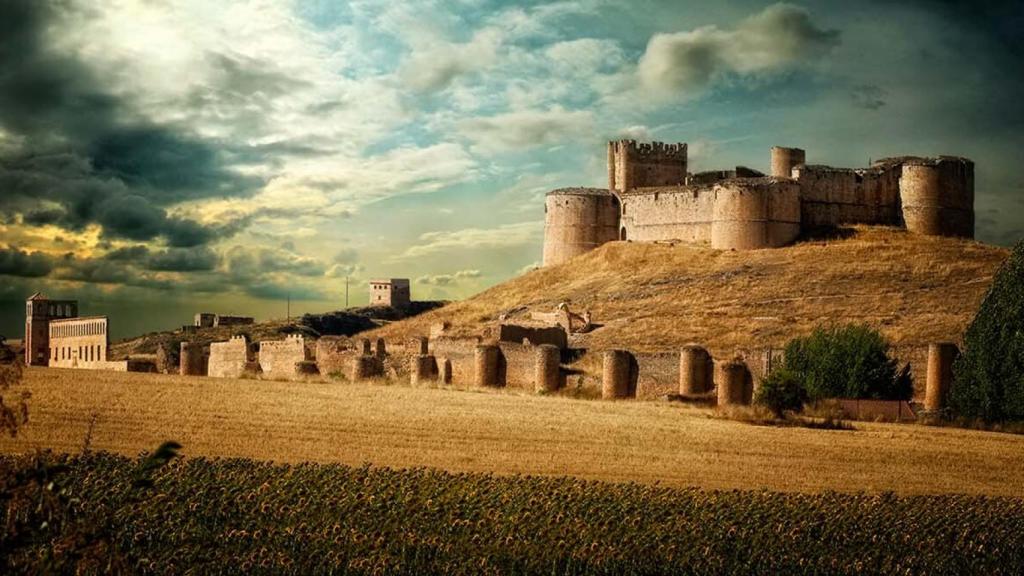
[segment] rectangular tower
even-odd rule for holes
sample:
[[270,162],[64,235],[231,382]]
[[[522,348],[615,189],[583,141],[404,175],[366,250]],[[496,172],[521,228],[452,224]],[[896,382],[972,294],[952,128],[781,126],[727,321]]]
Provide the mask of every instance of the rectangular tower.
[[608,142],[608,170],[610,190],[622,192],[636,188],[684,185],[688,171],[687,143],[666,144],[662,142],[638,143],[633,139]]
[[26,365],[33,366],[47,366],[50,358],[49,325],[51,320],[67,318],[73,318],[78,316],[78,302],[73,300],[49,300],[42,294],[37,292],[28,298],[26,302],[26,318],[24,342],[25,358]]
[[390,306],[396,308],[404,308],[410,305],[411,301],[410,288],[410,283],[408,279],[391,278],[393,279],[379,279],[370,281],[370,306]]

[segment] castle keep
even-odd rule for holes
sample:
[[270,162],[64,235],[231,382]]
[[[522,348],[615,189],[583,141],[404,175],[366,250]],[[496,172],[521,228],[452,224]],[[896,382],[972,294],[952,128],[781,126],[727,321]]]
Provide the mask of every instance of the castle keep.
[[687,144],[639,143],[630,139],[608,143],[608,188],[562,188],[546,194],[543,265],[555,265],[613,240],[658,241],[674,240],[726,250],[782,247],[794,241],[802,232],[841,225],[864,224],[899,226],[915,234],[974,237],[974,165],[970,160],[958,157],[923,158],[910,156],[880,159],[867,168],[850,169],[807,164],[805,151],[798,148],[772,147],[770,176],[740,165],[733,170],[688,173]]

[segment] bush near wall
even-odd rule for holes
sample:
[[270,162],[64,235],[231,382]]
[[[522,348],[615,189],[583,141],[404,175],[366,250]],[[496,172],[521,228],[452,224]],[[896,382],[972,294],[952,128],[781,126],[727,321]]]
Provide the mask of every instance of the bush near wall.
[[[151,472],[140,492],[137,476],[146,463],[107,454],[52,458],[66,469],[53,480],[67,503],[66,513],[26,538],[0,533],[0,573],[38,573],[40,565],[55,567],[54,573],[251,574],[824,574],[1024,574],[1024,499],[963,496],[895,496],[891,494],[783,493],[760,491],[709,491],[555,478],[448,473],[421,469],[403,470],[311,464],[283,465],[245,460],[178,459]],[[27,510],[0,505],[0,531],[37,509],[34,498]],[[0,456],[0,485],[15,476],[16,459]]]
[[976,316],[965,334],[963,351],[953,365],[954,383],[950,392],[949,404],[953,414],[961,417],[994,422],[1012,420],[1024,420],[1024,240],[1016,245],[1008,259],[999,270]]
[[913,395],[913,386],[908,365],[900,369],[896,360],[890,356],[888,343],[878,331],[866,325],[841,325],[816,328],[809,336],[790,341],[785,348],[784,368],[790,371],[802,382],[810,400],[820,400],[830,398],[846,398],[896,400],[909,400]]

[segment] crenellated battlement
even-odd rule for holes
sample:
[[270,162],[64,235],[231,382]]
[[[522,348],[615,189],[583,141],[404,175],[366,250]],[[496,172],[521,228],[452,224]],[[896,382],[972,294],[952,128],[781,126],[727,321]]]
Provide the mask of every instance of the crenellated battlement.
[[666,186],[685,184],[687,175],[687,163],[688,145],[684,143],[647,142],[639,143],[634,140],[619,140],[608,142],[608,164],[609,186],[610,190],[626,191],[639,187]]

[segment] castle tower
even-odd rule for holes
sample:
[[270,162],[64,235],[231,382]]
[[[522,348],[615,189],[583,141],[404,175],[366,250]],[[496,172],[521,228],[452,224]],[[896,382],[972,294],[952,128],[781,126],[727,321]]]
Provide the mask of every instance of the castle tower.
[[52,319],[73,318],[78,316],[78,302],[71,300],[50,300],[42,294],[37,292],[28,298],[26,302],[26,318],[24,342],[25,358],[25,365],[48,366],[50,357],[49,324]]
[[777,177],[792,178],[792,168],[806,163],[806,155],[805,150],[798,148],[791,148],[776,146],[771,147],[771,175]]
[[543,257],[543,265],[547,266],[559,264],[610,241],[617,240],[620,220],[620,208],[619,199],[607,190],[591,188],[567,188],[552,191],[547,194],[545,200],[545,223]]
[[638,143],[633,139],[608,142],[608,162],[609,190],[621,192],[643,187],[673,186],[685,184],[687,175],[687,158],[688,148],[686,143],[667,144],[662,142]]
[[943,156],[935,159],[914,159],[903,163],[899,186],[903,218],[907,231],[927,235],[955,236],[974,238],[974,163],[965,158]]

